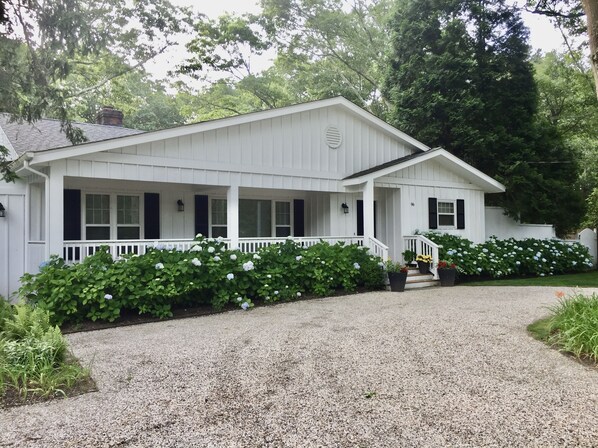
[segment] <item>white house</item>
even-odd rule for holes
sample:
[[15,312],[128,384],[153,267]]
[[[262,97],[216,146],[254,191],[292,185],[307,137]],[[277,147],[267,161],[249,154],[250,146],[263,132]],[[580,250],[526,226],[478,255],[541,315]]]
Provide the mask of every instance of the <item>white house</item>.
[[[140,252],[159,241],[186,249],[196,233],[225,238],[229,245],[248,252],[291,235],[306,246],[323,239],[332,242],[341,240],[367,246],[376,254],[398,260],[407,248],[437,256],[437,247],[415,232],[438,228],[480,242],[485,240],[484,194],[505,192],[503,185],[441,148],[432,149],[344,99],[339,97],[147,133],[118,127],[118,118],[103,125],[80,124],[90,141],[72,147],[59,132],[59,122],[44,119],[33,125],[10,123],[6,116],[0,121],[0,143],[9,148],[20,180],[13,184],[0,184],[0,201],[6,212],[0,219],[0,293],[5,296],[16,289],[22,272],[35,272],[40,262],[57,253],[69,262],[76,262],[106,243],[115,256],[123,252]],[[108,119],[117,112],[104,110]]]

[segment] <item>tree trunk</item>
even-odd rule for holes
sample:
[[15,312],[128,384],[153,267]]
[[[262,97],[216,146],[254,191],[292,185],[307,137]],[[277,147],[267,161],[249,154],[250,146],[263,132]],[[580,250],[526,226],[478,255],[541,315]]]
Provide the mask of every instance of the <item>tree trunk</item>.
[[582,0],[582,4],[586,15],[589,40],[591,65],[595,81],[596,93],[598,98],[598,0]]

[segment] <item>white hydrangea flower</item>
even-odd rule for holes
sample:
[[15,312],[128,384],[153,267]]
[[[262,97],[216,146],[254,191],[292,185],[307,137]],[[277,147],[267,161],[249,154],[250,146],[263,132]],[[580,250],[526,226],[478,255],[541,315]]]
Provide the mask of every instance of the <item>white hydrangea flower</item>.
[[215,261],[219,261],[222,259],[218,256],[214,256],[213,260]]
[[253,257],[253,259],[258,260],[262,259],[261,258],[258,254],[254,254]]
[[200,238],[204,236],[200,233],[197,233],[195,237],[197,239],[199,239]]
[[216,239],[217,242],[221,242],[223,241],[223,237],[222,236],[218,236]]
[[198,267],[201,266],[201,262],[198,258],[194,258],[191,262],[193,265]]
[[201,251],[204,249],[200,246],[202,245],[200,245],[195,244],[197,245],[192,246],[191,251]]
[[163,263],[158,263],[155,265],[155,269],[160,270],[164,268],[164,267]]
[[269,274],[267,274],[266,276],[267,278],[271,278],[273,277]]
[[296,260],[299,261],[303,258],[300,254],[299,256],[296,256]]
[[359,270],[360,268],[360,267],[359,263],[355,262],[353,265],[355,269]]
[[232,273],[228,273],[227,276],[226,276],[229,281],[233,279],[234,279],[234,274]]
[[243,310],[247,310],[250,306],[248,302],[243,302],[241,306],[241,307]]
[[106,300],[110,300],[114,297],[113,296],[109,294],[105,294],[104,299]]
[[279,293],[279,292],[277,289],[275,292],[274,290],[274,295],[278,295]]
[[239,302],[241,302],[243,300],[242,297],[239,296],[239,298],[238,296],[236,300]]
[[209,246],[208,249],[207,249],[209,253],[213,253],[215,252],[215,248],[213,246]]
[[243,263],[243,267],[244,271],[249,271],[254,269],[254,265],[252,261],[248,261],[245,263]]
[[235,254],[231,254],[230,257],[230,259],[234,261],[237,260],[237,255]]
[[296,293],[297,297],[301,297],[302,293],[301,295],[301,292],[298,292]]

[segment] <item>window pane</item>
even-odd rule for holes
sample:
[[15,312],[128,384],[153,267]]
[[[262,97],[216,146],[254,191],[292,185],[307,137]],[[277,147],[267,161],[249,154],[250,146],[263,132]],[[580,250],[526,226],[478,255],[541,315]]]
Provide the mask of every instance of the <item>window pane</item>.
[[212,225],[227,225],[227,201],[223,199],[212,199]]
[[276,202],[276,225],[290,225],[290,202]]
[[118,195],[117,198],[117,224],[139,224],[139,196],[122,196]]
[[86,208],[85,215],[87,224],[110,224],[110,199],[109,195],[88,194],[86,197]]
[[272,225],[271,208],[271,201],[265,200],[253,200],[241,199],[239,202],[239,233],[240,237],[270,237]]
[[140,237],[140,228],[138,227],[118,227],[117,232],[117,239],[121,240],[122,239],[139,239]]
[[438,217],[440,226],[454,226],[454,215],[440,215],[439,213]]
[[110,240],[110,227],[86,227],[86,240]]
[[291,232],[290,231],[290,227],[284,226],[286,227],[276,227],[276,237],[285,237],[290,236]]
[[227,228],[225,227],[216,226],[212,227],[212,237],[214,238],[223,237],[221,238],[226,238],[227,236]]
[[453,214],[454,212],[454,203],[452,202],[438,202],[438,213],[442,213]]

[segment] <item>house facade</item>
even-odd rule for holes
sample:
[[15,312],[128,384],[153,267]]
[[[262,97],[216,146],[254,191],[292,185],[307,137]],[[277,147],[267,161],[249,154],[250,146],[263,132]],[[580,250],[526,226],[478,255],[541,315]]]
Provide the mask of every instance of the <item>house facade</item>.
[[6,296],[18,287],[18,279],[23,272],[36,272],[40,263],[55,253],[70,262],[78,262],[105,243],[116,257],[123,252],[141,253],[156,242],[187,249],[196,234],[224,238],[228,245],[248,252],[291,236],[306,246],[322,239],[332,242],[339,241],[365,245],[378,255],[398,260],[405,248],[432,254],[435,249],[416,232],[436,229],[458,234],[477,242],[485,240],[484,195],[503,192],[503,185],[444,150],[430,148],[340,97],[147,133],[106,125],[99,131],[93,124],[94,140],[76,146],[51,142],[35,146],[24,136],[16,143],[13,130],[0,132],[0,142],[9,148],[15,161],[13,165],[21,179],[14,184],[0,184],[0,202],[5,206],[5,217],[0,219],[0,294]]

